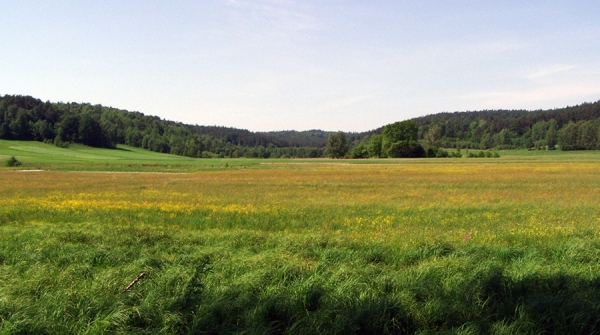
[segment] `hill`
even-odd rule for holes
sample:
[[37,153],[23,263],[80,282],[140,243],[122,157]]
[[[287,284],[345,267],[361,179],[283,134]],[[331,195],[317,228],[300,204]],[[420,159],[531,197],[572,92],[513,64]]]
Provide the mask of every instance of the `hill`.
[[414,119],[418,126],[420,139],[425,140],[429,137],[440,142],[441,146],[448,147],[485,149],[494,148],[548,148],[553,149],[557,144],[561,150],[584,150],[597,149],[600,143],[598,139],[600,122],[600,101],[557,109],[532,111],[520,110],[491,110],[432,114]]
[[164,120],[158,117],[100,105],[93,105],[86,103],[58,103],[44,102],[29,96],[17,96],[6,95],[0,98],[0,139],[15,140],[35,140],[53,144],[60,147],[65,147],[74,143],[78,143],[94,147],[115,148],[118,143],[153,151],[191,157],[254,157],[258,158],[275,157],[322,157],[324,152],[325,141],[304,140],[300,137],[288,138],[280,134],[276,136],[266,133],[257,133],[246,130],[226,127],[189,125],[178,122]]

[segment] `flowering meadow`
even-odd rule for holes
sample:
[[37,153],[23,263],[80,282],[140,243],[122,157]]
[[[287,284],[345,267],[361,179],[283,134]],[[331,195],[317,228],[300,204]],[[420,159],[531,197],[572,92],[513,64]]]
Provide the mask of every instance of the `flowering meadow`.
[[546,159],[465,159],[399,160],[382,164],[375,160],[360,164],[326,160],[277,162],[182,173],[0,170],[0,333],[161,333],[326,334],[439,333],[600,333],[600,158],[568,160],[553,156]]

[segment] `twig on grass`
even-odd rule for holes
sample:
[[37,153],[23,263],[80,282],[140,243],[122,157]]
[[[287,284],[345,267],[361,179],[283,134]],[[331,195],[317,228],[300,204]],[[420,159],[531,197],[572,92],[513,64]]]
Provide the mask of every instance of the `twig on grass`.
[[146,276],[146,273],[143,273],[143,272],[135,278],[123,291],[124,292],[128,291],[129,290],[141,279]]

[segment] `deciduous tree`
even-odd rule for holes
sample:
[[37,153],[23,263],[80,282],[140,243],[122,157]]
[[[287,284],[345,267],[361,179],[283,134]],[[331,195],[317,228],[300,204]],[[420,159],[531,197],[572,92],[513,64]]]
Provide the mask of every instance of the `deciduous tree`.
[[368,152],[370,157],[382,157],[382,142],[383,136],[380,134],[375,134],[371,136],[371,137],[368,144]]
[[348,150],[345,133],[341,131],[337,132],[329,135],[327,142],[326,151],[327,149],[328,155],[332,158],[340,158],[344,157]]
[[425,151],[421,145],[417,142],[418,128],[414,120],[408,120],[406,121],[398,122],[385,126],[383,131],[382,148],[382,153],[388,157],[425,157]]

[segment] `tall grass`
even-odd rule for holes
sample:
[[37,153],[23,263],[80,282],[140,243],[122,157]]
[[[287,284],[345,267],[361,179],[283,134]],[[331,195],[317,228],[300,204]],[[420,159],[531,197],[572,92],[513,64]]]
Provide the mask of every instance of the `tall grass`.
[[[600,162],[479,162],[442,161],[393,165],[333,165],[313,164],[263,165],[260,169],[208,171],[190,174],[35,172],[0,171],[0,223],[0,333],[190,333],[389,334],[414,333],[600,333],[600,239],[598,234],[600,178]],[[141,272],[147,274],[128,290],[123,291]]]

